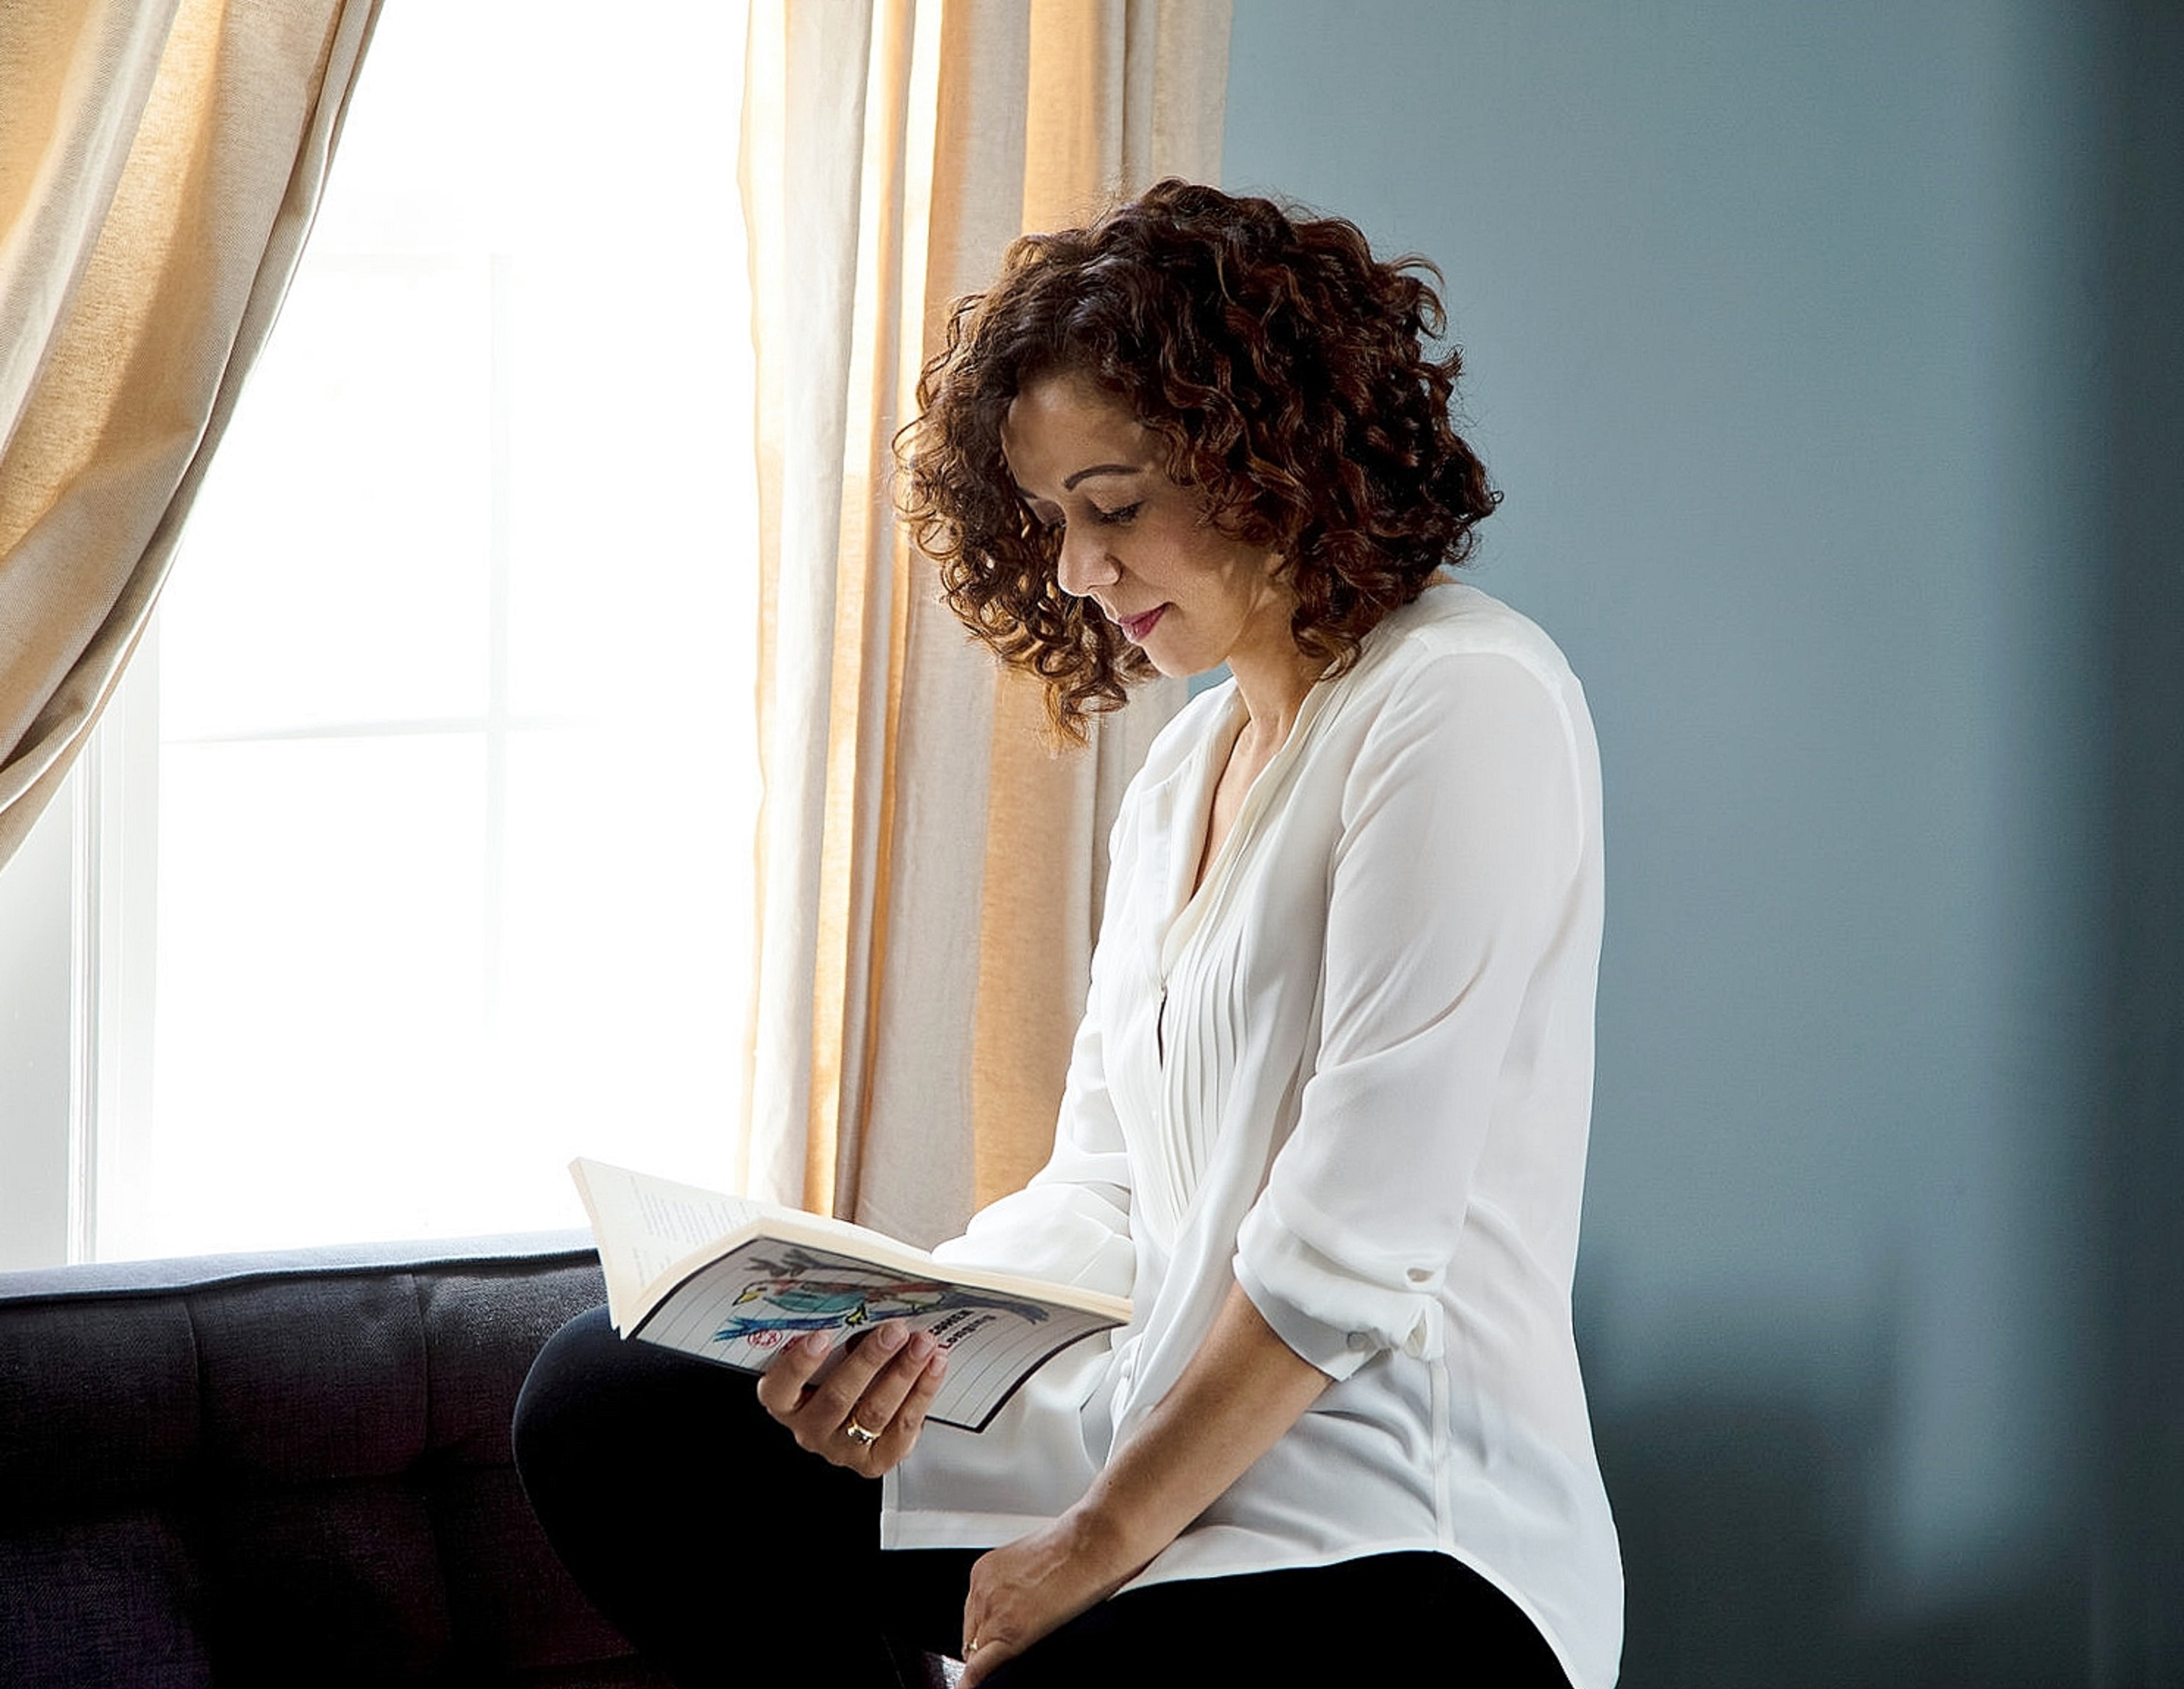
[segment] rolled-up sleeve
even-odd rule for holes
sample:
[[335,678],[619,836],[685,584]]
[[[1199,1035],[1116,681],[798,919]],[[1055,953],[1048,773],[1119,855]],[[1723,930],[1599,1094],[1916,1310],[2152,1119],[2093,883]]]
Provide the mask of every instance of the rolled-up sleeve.
[[1268,1324],[1304,1359],[1339,1380],[1385,1349],[1429,1356],[1440,1351],[1439,1298],[1465,1221],[1474,1172],[1492,1125],[1513,1040],[1541,962],[1574,908],[1585,814],[1568,701],[1554,677],[1501,653],[1451,653],[1419,666],[1384,705],[1349,773],[1328,892],[1320,1043],[1292,1130],[1239,1234],[1234,1275]]

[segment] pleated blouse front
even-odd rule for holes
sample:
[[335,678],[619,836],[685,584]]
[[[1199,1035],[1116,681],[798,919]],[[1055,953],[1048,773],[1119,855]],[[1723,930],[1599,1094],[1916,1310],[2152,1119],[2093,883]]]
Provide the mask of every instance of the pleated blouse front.
[[1620,1655],[1621,1577],[1614,1532],[1595,1459],[1568,1308],[1590,1116],[1601,881],[1598,760],[1582,692],[1553,644],[1531,622],[1468,585],[1436,586],[1378,628],[1349,673],[1318,685],[1193,894],[1213,789],[1244,716],[1233,685],[1201,695],[1159,739],[1121,809],[1100,943],[1050,1162],[1024,1191],[990,1207],[942,1254],[1131,1294],[1134,1318],[1112,1341],[1082,1346],[1036,1375],[983,1435],[933,1427],[889,1483],[883,1539],[889,1547],[984,1546],[1008,1540],[1066,1508],[1178,1379],[1236,1283],[1287,1343],[1335,1381],[1290,1432],[1141,1575],[1141,1582],[1308,1565],[1406,1548],[1451,1552],[1503,1588],[1538,1624],[1579,1689],[1606,1689]]

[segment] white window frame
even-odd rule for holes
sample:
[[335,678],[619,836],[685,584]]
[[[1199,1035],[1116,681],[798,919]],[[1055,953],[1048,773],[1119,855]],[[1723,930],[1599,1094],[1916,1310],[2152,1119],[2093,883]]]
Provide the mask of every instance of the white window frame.
[[148,1123],[157,923],[158,638],[156,618],[74,770],[0,880],[0,1022],[7,1031],[0,1079],[0,1268],[47,1266],[98,1258],[101,1207],[131,1200],[131,1156]]
[[55,1265],[71,1257],[74,1235],[70,1201],[73,1018],[75,941],[72,892],[79,828],[74,798],[83,776],[81,766],[0,874],[0,1269]]

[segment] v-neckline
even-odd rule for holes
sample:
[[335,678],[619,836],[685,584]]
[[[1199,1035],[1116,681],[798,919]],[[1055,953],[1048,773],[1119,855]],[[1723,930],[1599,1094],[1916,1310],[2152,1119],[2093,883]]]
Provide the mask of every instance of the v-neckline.
[[1295,755],[1332,696],[1372,662],[1391,630],[1406,623],[1429,593],[1476,591],[1457,581],[1431,582],[1418,599],[1391,611],[1363,636],[1357,660],[1339,674],[1321,677],[1308,688],[1286,738],[1248,786],[1228,833],[1211,861],[1206,861],[1205,847],[1218,784],[1250,716],[1233,678],[1228,681],[1224,716],[1202,739],[1179,772],[1175,836],[1184,845],[1173,852],[1160,948],[1163,978],[1202,918],[1230,864],[1245,850],[1261,808],[1260,795],[1279,770]]
[[1181,848],[1173,850],[1167,906],[1169,914],[1160,946],[1163,976],[1204,919],[1224,878],[1247,845],[1273,776],[1294,756],[1336,683],[1323,679],[1309,688],[1285,739],[1251,780],[1238,805],[1236,815],[1217,851],[1207,861],[1205,850],[1218,786],[1249,717],[1240,695],[1231,689],[1225,716],[1201,743],[1188,768],[1173,836]]
[[1220,807],[1220,794],[1231,777],[1244,733],[1251,729],[1251,719],[1246,710],[1209,744],[1206,766],[1201,774],[1201,803],[1193,831],[1198,847],[1185,901],[1197,895],[1210,879],[1222,850],[1234,835],[1252,785],[1274,759],[1270,754],[1238,794],[1228,828],[1217,845],[1212,837]]

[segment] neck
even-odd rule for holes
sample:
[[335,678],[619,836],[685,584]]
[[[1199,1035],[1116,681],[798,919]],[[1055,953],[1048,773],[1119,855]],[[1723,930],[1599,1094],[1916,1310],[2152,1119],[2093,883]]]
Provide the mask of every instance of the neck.
[[1228,664],[1250,720],[1245,732],[1269,755],[1284,743],[1319,672],[1319,666],[1295,648],[1284,627],[1279,644],[1264,650],[1232,652]]

